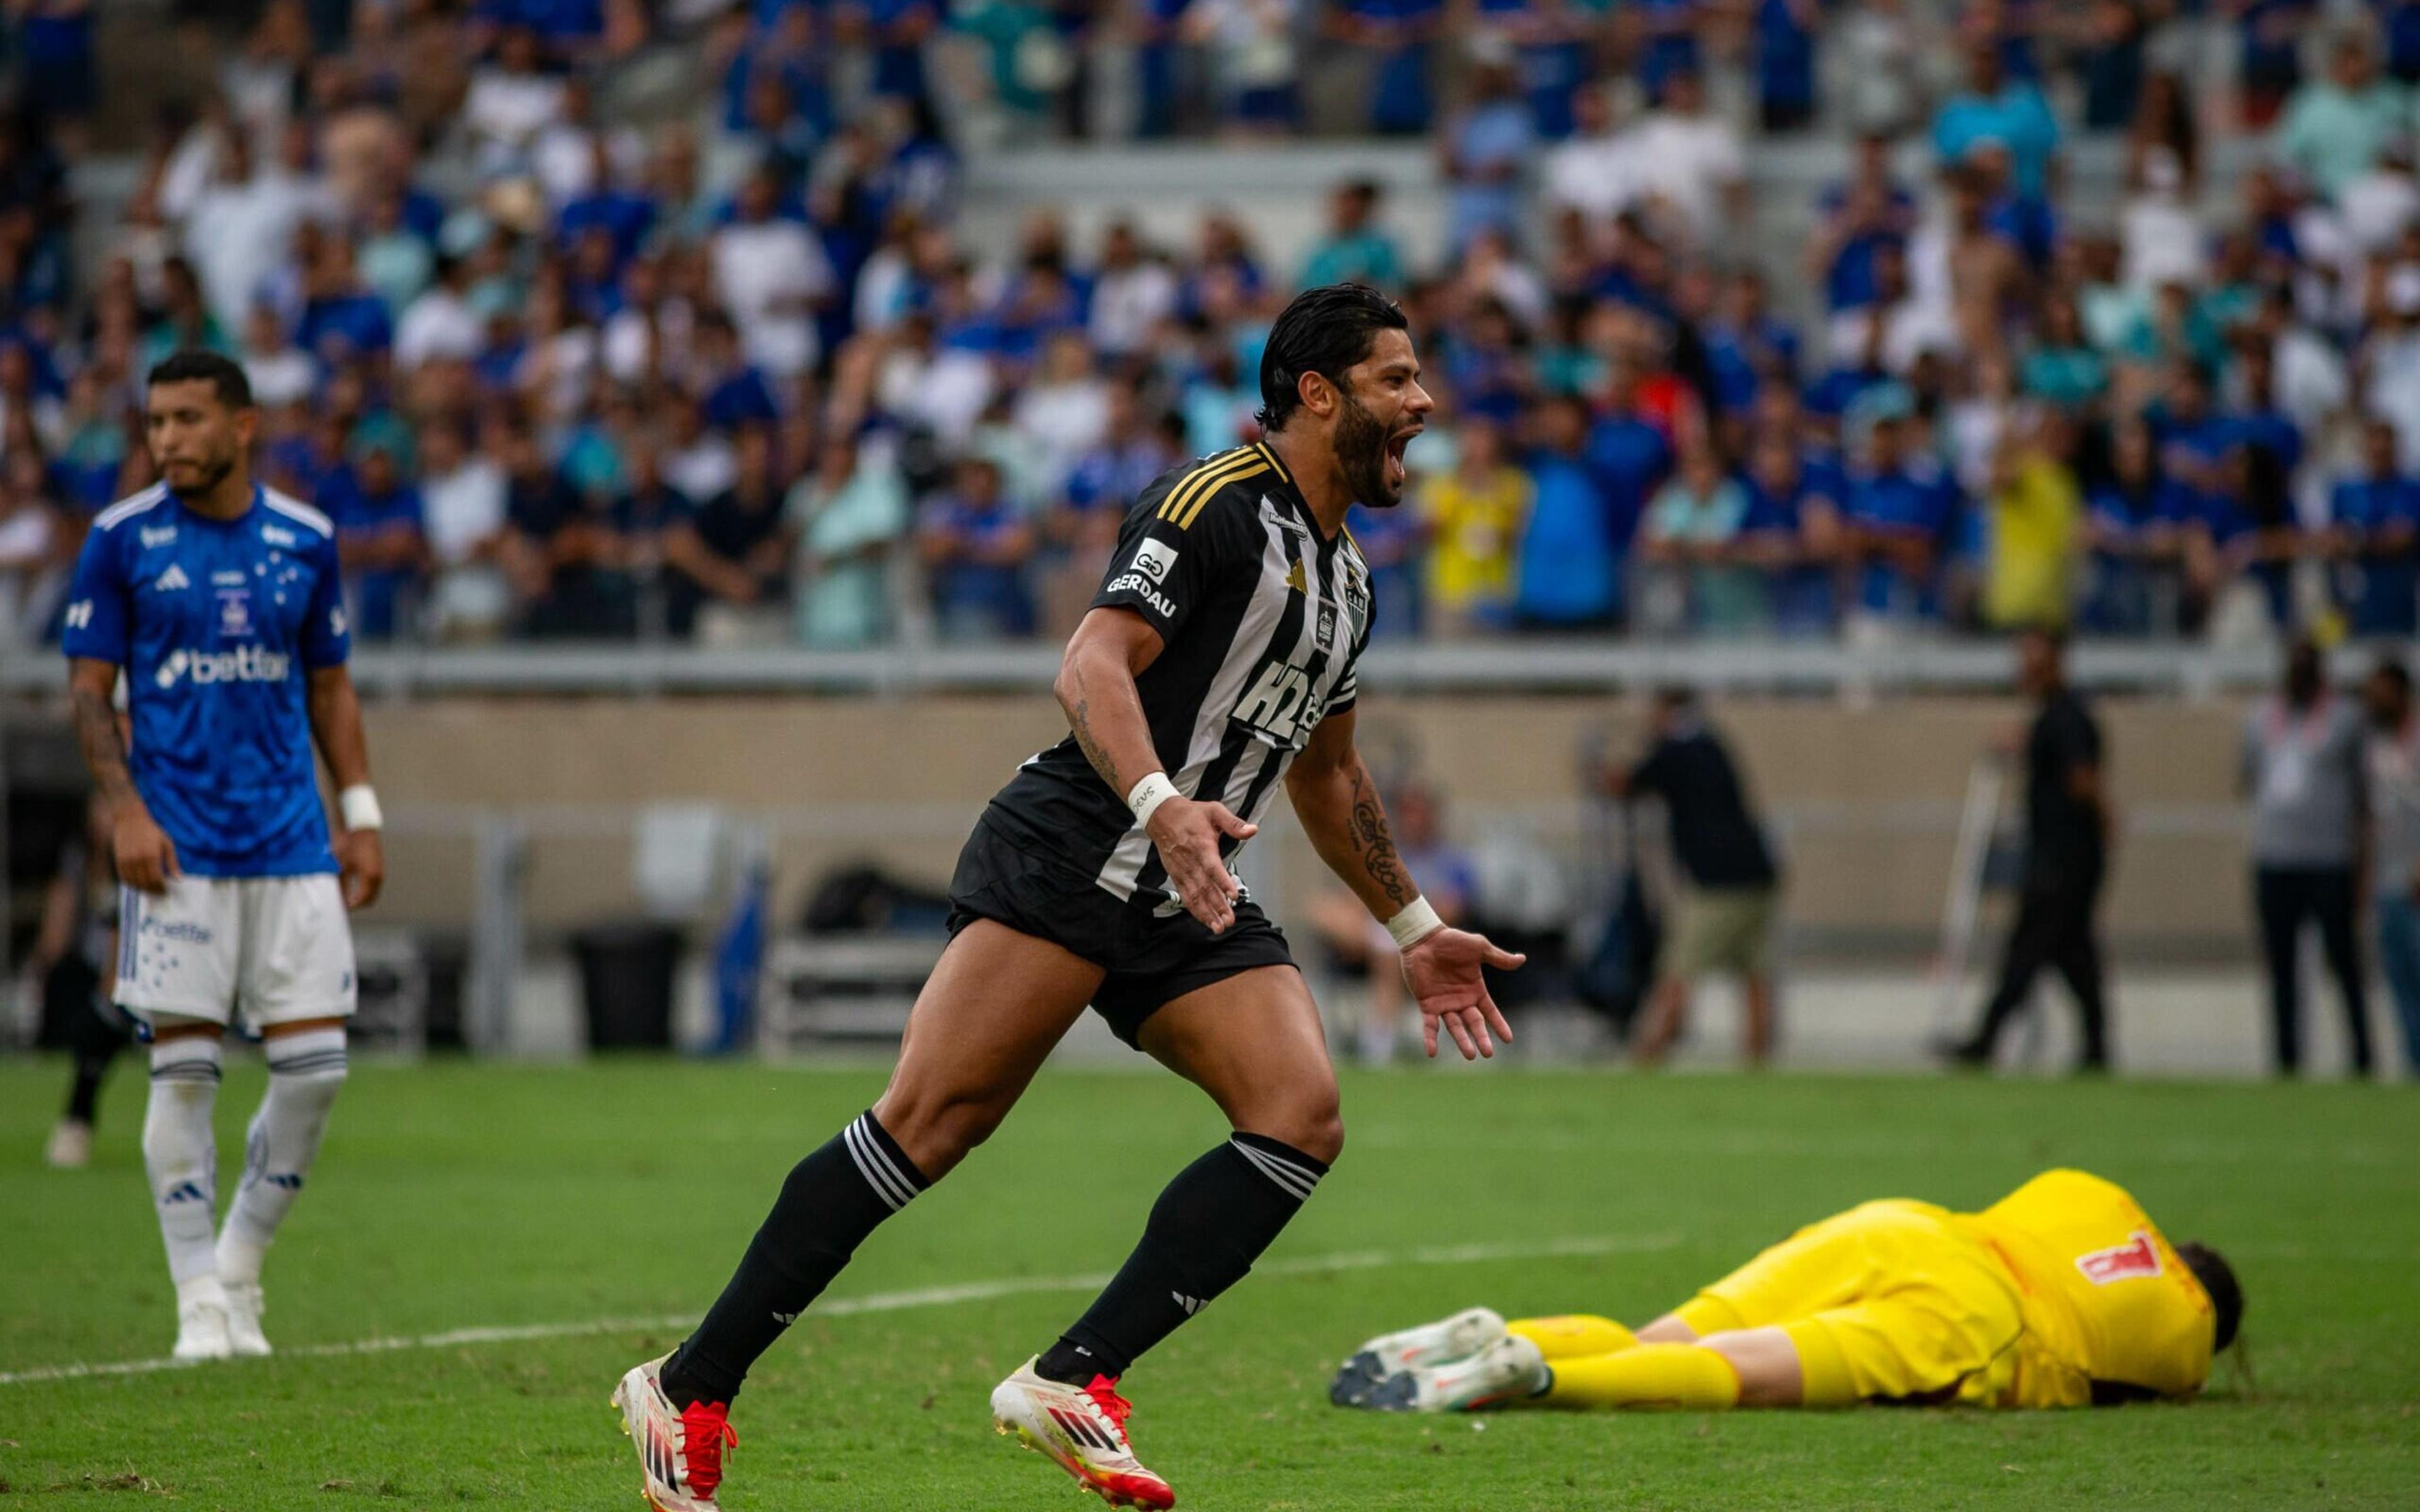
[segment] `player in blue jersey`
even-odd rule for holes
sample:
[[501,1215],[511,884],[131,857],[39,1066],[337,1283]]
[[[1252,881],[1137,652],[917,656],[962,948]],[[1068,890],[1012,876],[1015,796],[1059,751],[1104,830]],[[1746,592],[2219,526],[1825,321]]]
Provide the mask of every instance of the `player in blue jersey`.
[[[354,964],[346,911],[375,901],[384,866],[359,704],[345,664],[349,645],[333,524],[316,509],[256,484],[248,463],[258,420],[242,369],[218,354],[183,351],[148,374],[147,438],[163,482],[101,513],[81,553],[63,630],[77,734],[103,803],[123,895],[115,998],[148,1028],[152,1083],[142,1142],[178,1305],[178,1359],[269,1353],[260,1325],[262,1256],[307,1176],[346,1068],[346,1021],[355,1007]],[[238,1011],[264,1040],[270,1088],[250,1126],[243,1175],[222,1232],[216,1232],[214,1109],[225,1028]],[[313,764],[315,740],[339,788],[344,825],[333,840]],[[123,671],[131,739],[123,739],[113,704]]]

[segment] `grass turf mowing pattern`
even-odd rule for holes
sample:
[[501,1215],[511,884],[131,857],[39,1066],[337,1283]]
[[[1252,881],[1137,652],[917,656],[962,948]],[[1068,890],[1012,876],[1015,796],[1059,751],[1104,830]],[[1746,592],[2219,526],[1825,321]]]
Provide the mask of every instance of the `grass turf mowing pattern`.
[[[1612,1255],[1261,1274],[1190,1323],[1130,1376],[1140,1449],[1192,1509],[1963,1506],[2411,1507],[2420,1484],[2419,1103],[2404,1088],[1491,1072],[1349,1077],[1346,1156],[1269,1258],[1604,1235],[1635,1242]],[[2258,1394],[2223,1371],[2215,1396],[2194,1406],[2023,1415],[1953,1412],[1401,1419],[1332,1411],[1322,1392],[1334,1363],[1363,1336],[1481,1301],[1512,1313],[1592,1309],[1641,1321],[1799,1224],[1878,1195],[1980,1206],[2050,1164],[2077,1164],[2127,1183],[2175,1238],[2206,1237],[2231,1256],[2246,1287]],[[287,1347],[496,1325],[693,1315],[713,1297],[790,1164],[869,1103],[878,1073],[623,1061],[554,1070],[452,1064],[355,1070],[313,1180],[268,1265],[270,1335]],[[244,1512],[411,1504],[560,1509],[635,1505],[635,1468],[605,1400],[619,1371],[675,1341],[672,1330],[329,1358],[283,1358],[126,1377],[0,1386],[0,1509],[178,1505]],[[1061,1473],[989,1433],[987,1388],[1073,1318],[1089,1294],[1066,1290],[801,1321],[764,1361],[739,1403],[729,1511],[1074,1506]],[[835,1297],[959,1282],[1108,1272],[1122,1259],[1161,1182],[1224,1133],[1210,1106],[1161,1074],[1047,1073],[994,1143],[867,1243]],[[124,1065],[111,1082],[93,1169],[53,1174],[38,1159],[64,1067],[17,1061],[0,1078],[0,1370],[157,1356],[172,1342],[171,1295],[140,1174],[141,1073]],[[231,1072],[219,1104],[225,1194],[262,1082],[256,1063]]]

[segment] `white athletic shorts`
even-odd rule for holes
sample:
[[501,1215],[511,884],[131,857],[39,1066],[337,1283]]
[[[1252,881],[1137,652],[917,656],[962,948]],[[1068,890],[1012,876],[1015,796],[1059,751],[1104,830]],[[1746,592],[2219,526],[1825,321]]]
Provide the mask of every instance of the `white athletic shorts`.
[[238,1011],[255,1029],[282,1022],[352,1015],[356,1001],[355,962],[349,926],[336,874],[248,878],[181,876],[171,880],[163,895],[123,888],[115,1001],[141,1018],[168,1013],[228,1025]]

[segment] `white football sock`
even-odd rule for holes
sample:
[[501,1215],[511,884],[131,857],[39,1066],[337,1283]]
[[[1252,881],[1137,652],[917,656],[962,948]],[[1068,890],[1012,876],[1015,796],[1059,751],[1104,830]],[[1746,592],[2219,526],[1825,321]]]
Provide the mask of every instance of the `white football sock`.
[[222,1048],[217,1038],[189,1035],[152,1045],[150,1086],[143,1135],[144,1155],[173,1280],[182,1291],[186,1284],[208,1276],[215,1281],[216,1264],[212,1244],[215,1215],[215,1151],[212,1114],[221,1078]]
[[268,1090],[249,1127],[244,1172],[216,1247],[215,1268],[221,1280],[230,1285],[256,1285],[265,1251],[302,1186],[318,1149],[332,1105],[347,1075],[346,1035],[340,1026],[268,1039],[264,1045],[270,1073]]

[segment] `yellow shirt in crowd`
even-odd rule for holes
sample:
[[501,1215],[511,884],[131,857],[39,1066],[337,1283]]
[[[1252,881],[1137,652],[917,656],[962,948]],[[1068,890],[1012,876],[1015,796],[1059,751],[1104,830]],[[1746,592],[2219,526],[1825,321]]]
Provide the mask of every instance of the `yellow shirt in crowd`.
[[1431,477],[1420,491],[1419,505],[1433,543],[1428,558],[1426,586],[1431,607],[1452,611],[1510,599],[1513,586],[1515,548],[1531,503],[1532,484],[1519,469],[1503,466],[1476,485],[1452,472]]
[[1994,492],[1990,501],[1985,609],[1990,623],[2006,628],[2065,625],[2069,616],[2077,528],[2084,507],[2074,476],[2063,466],[2046,457],[2029,456],[2017,465],[2010,485]]

